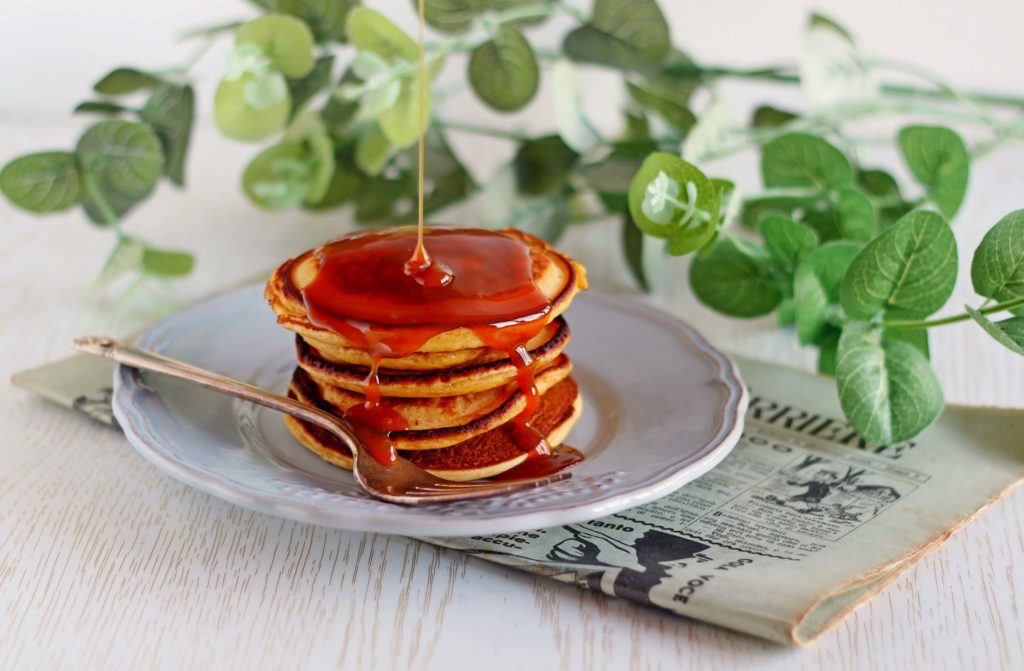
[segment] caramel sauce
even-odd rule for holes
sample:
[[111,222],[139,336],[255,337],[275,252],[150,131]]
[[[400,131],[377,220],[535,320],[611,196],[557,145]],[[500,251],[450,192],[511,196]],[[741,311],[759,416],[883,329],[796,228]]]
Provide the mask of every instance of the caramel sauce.
[[498,232],[476,229],[430,227],[424,236],[435,256],[434,267],[444,267],[447,281],[435,283],[405,272],[405,262],[415,252],[417,238],[409,228],[349,235],[328,243],[314,253],[320,268],[312,282],[301,291],[311,323],[335,332],[372,356],[364,391],[366,402],[348,413],[369,451],[383,463],[391,463],[397,457],[386,433],[407,428],[403,418],[381,401],[378,372],[383,358],[408,356],[421,348],[431,337],[462,326],[471,329],[485,345],[505,353],[516,367],[518,385],[526,400],[526,409],[515,418],[517,440],[523,450],[547,455],[550,450],[542,437],[528,425],[538,402],[532,360],[525,346],[548,324],[551,304],[546,295],[534,284],[532,250],[525,241]]

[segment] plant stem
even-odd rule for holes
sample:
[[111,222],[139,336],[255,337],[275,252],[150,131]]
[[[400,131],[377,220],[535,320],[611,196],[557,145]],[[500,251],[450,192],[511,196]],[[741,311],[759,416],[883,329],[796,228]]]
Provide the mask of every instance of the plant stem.
[[466,122],[443,120],[435,118],[432,123],[437,127],[455,131],[459,131],[519,142],[525,142],[533,139],[529,134],[489,127]]
[[[953,316],[925,321],[893,321],[887,322],[883,321],[880,325],[886,329],[923,329],[966,321],[972,318],[965,312]],[[1006,311],[1017,307],[1024,306],[1024,297],[1015,299],[979,309],[979,312],[986,315]]]
[[[779,66],[749,69],[720,66],[704,66],[685,64],[672,64],[665,67],[665,73],[680,76],[751,79],[791,84],[800,84],[800,77],[793,66]],[[882,92],[897,95],[930,98],[949,98],[949,92],[941,89],[897,84],[883,84],[881,88]],[[1024,97],[987,92],[971,92],[962,93],[974,101],[988,104],[1024,108]]]
[[779,198],[816,198],[821,197],[822,191],[814,189],[792,188],[774,188],[772,189],[766,189],[758,193],[743,197],[743,202],[750,202],[764,200],[769,200]]
[[117,230],[120,236],[120,220],[116,212],[109,202],[97,183],[92,171],[94,166],[86,166],[82,172],[83,176],[83,181],[87,191],[95,204],[106,224]]

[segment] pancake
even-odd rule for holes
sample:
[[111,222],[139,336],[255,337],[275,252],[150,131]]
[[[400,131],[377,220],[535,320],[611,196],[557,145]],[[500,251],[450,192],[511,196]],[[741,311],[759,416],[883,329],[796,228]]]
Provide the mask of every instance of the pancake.
[[[315,278],[319,269],[315,248],[286,261],[274,273],[268,282],[265,295],[281,326],[297,333],[327,353],[329,359],[344,361],[345,349],[357,349],[358,343],[352,343],[338,333],[312,324],[308,318],[302,292]],[[560,253],[538,237],[513,229],[507,229],[503,234],[519,239],[531,248],[533,281],[537,288],[548,297],[551,307],[545,318],[547,322],[552,321],[566,309],[577,292],[586,288],[586,271],[582,266],[569,257]],[[452,352],[470,349],[486,348],[487,344],[470,327],[457,327],[434,335],[416,350],[421,353]]]
[[[513,362],[502,354],[500,357],[485,357],[482,363],[474,362],[466,365],[440,370],[398,370],[381,368],[378,372],[380,394],[387,397],[414,398],[452,396],[474,393],[502,387],[516,380],[517,369]],[[319,384],[337,387],[355,392],[363,392],[370,370],[363,366],[351,366],[330,361],[301,337],[296,337],[297,363]],[[529,352],[535,366],[540,369],[550,364],[560,356],[570,338],[570,333],[566,322],[560,318],[555,323],[559,326],[549,340]]]
[[[487,347],[478,347],[446,352],[418,352],[407,356],[393,358],[383,357],[380,362],[380,367],[384,369],[416,371],[442,370],[476,364],[480,364],[507,358],[507,353]],[[327,342],[315,336],[302,336],[297,335],[296,339],[302,339],[312,347],[323,360],[344,365],[362,367],[368,370],[371,363],[371,355],[367,350],[353,347],[339,347],[334,343]],[[540,333],[525,344],[528,350],[535,350],[548,343],[554,338],[567,338],[569,333],[563,317],[557,317],[543,327]]]
[[[399,450],[424,450],[444,448],[466,440],[510,421],[526,408],[526,398],[516,383],[512,383],[501,388],[468,395],[414,399],[401,399],[387,398],[384,402],[408,422],[410,429],[390,432],[391,443]],[[297,367],[290,387],[302,401],[323,407],[333,414],[343,416],[348,409],[365,401],[365,397],[348,391],[320,385],[301,369]],[[557,361],[535,375],[535,385],[540,395],[569,376],[572,367],[570,359],[563,355]]]
[[[461,481],[492,477],[511,469],[526,459],[526,454],[517,446],[511,423],[506,423],[494,429],[447,448],[430,450],[400,451],[401,456],[438,477],[450,480]],[[568,376],[542,395],[531,425],[546,438],[552,448],[561,444],[581,414],[582,402],[576,382]],[[284,420],[288,429],[302,445],[329,463],[351,470],[351,453],[342,441],[329,432],[286,414]],[[331,412],[330,406],[314,399],[304,399],[294,388],[289,388],[289,395]]]

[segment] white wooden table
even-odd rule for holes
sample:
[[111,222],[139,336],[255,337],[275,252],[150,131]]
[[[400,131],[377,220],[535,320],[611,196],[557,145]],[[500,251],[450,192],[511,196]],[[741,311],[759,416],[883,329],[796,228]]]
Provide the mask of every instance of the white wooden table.
[[[284,668],[421,669],[719,669],[1024,668],[1024,525],[1024,491],[1012,493],[808,649],[790,649],[506,569],[404,538],[328,530],[249,512],[188,488],[158,472],[130,449],[119,433],[0,383],[0,669],[159,668],[280,669]],[[111,236],[85,225],[78,214],[38,220],[0,203],[0,375],[68,354],[68,338],[88,332],[127,333],[168,308],[170,294],[183,303],[239,280],[338,231],[339,218],[255,213],[233,185],[249,149],[227,144],[205,130],[193,158],[188,196],[164,190],[130,222],[131,230],[168,245],[200,251],[196,275],[169,288],[148,290],[129,306],[89,299],[85,289],[97,270]],[[1024,361],[998,348],[968,324],[938,332],[932,346],[947,396],[953,401],[1024,406]],[[740,353],[807,366],[814,356],[794,346],[792,334],[777,335],[770,320],[741,322],[719,318],[697,306],[679,282],[666,282],[660,296],[724,347]],[[1023,203],[1024,153],[1000,153],[985,163],[973,183],[996,180],[1005,187],[973,189],[958,231],[964,259],[994,218]],[[611,286],[625,282],[610,228],[572,234],[566,245]],[[75,136],[68,126],[33,125],[27,120],[0,126],[0,162],[29,149],[70,144]],[[672,277],[683,278],[682,265],[671,268]]]

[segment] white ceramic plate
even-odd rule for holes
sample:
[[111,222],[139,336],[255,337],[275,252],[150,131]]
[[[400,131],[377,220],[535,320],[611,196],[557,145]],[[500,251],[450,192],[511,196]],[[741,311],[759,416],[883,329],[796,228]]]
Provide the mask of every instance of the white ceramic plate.
[[[604,516],[666,495],[719,463],[738,441],[748,398],[734,364],[685,324],[639,302],[591,291],[578,297],[566,315],[573,333],[568,349],[584,401],[584,414],[566,441],[587,455],[570,479],[513,495],[424,507],[405,507],[373,500],[358,487],[350,473],[321,461],[291,438],[277,413],[184,383],[122,367],[115,372],[113,410],[131,444],[160,469],[186,483],[240,506],[305,522],[339,528],[418,536],[453,536],[504,533],[579,522]],[[278,327],[262,296],[262,286],[250,286],[204,301],[159,323],[138,341],[143,347],[283,393],[294,367],[294,335]]]

